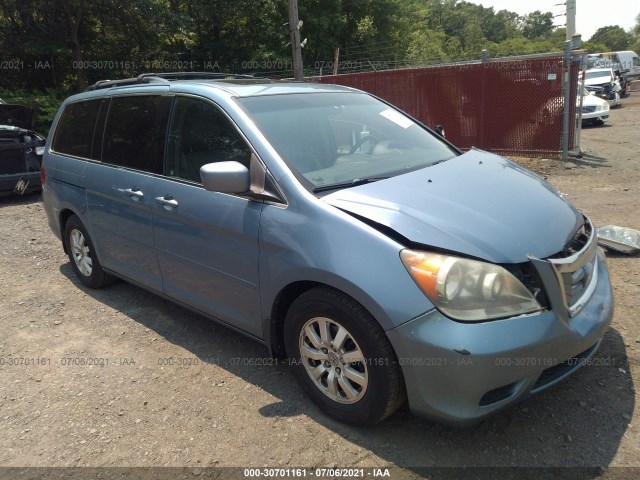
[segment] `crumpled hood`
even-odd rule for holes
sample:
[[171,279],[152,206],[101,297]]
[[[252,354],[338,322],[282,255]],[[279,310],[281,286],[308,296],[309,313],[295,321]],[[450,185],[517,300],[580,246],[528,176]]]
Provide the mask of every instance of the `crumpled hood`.
[[33,109],[27,106],[12,104],[0,104],[0,125],[5,125],[22,128],[30,131],[33,127]]
[[592,78],[584,79],[585,86],[597,86],[612,83],[611,74],[608,72],[603,72],[602,74]]
[[341,190],[326,196],[322,200],[338,208],[390,228],[412,242],[467,255],[497,263],[518,263],[528,261],[528,255],[544,258],[560,252],[584,222],[583,216],[543,180],[531,172],[502,157],[475,149],[437,165],[377,182]]

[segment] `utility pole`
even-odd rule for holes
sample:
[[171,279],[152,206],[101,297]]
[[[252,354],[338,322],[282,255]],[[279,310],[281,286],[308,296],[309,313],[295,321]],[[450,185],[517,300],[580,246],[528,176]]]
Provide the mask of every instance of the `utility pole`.
[[289,0],[289,16],[290,34],[292,51],[293,71],[295,80],[303,80],[303,68],[301,50],[300,30],[298,12],[298,7],[297,0]]
[[572,36],[576,33],[576,0],[566,0],[566,40],[568,41],[572,40]]
[[562,130],[562,160],[568,160],[569,129],[571,89],[570,88],[571,82],[570,80],[572,55],[571,50],[571,40],[565,42],[565,46],[563,66],[563,75],[562,79],[563,91],[563,107]]

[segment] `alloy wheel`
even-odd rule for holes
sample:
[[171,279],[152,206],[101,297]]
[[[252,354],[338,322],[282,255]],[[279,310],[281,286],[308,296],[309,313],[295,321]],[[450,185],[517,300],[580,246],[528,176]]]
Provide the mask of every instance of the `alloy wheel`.
[[82,232],[77,229],[73,229],[70,235],[70,246],[75,264],[80,272],[87,277],[91,276],[92,270],[92,261],[90,249],[86,240]]
[[335,321],[324,317],[316,317],[306,322],[299,335],[299,346],[300,356],[307,373],[317,388],[334,401],[345,404],[351,404],[360,400],[365,394],[368,384],[368,372],[366,360],[359,346],[351,334],[346,328]]

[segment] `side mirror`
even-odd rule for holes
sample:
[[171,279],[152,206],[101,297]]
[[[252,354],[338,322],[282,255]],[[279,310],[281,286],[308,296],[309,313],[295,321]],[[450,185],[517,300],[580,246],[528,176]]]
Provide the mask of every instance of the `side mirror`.
[[203,185],[206,190],[224,193],[237,194],[249,192],[250,186],[250,174],[248,169],[240,163],[235,161],[225,161],[223,162],[211,163],[203,165],[200,169],[200,177]]

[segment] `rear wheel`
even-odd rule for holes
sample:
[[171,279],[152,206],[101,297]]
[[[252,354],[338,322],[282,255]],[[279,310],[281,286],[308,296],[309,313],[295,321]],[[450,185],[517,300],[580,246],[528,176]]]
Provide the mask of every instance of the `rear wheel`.
[[358,302],[331,288],[318,287],[308,291],[294,301],[285,319],[286,347],[289,358],[293,360],[296,375],[304,390],[323,411],[340,421],[360,425],[376,424],[395,411],[405,398],[404,381],[395,354],[384,332],[372,316]]
[[67,221],[65,226],[64,239],[68,255],[72,266],[76,275],[83,284],[91,288],[100,288],[116,282],[116,278],[104,271],[101,266],[99,261],[96,256],[93,244],[84,226],[80,220],[76,215],[72,215]]

